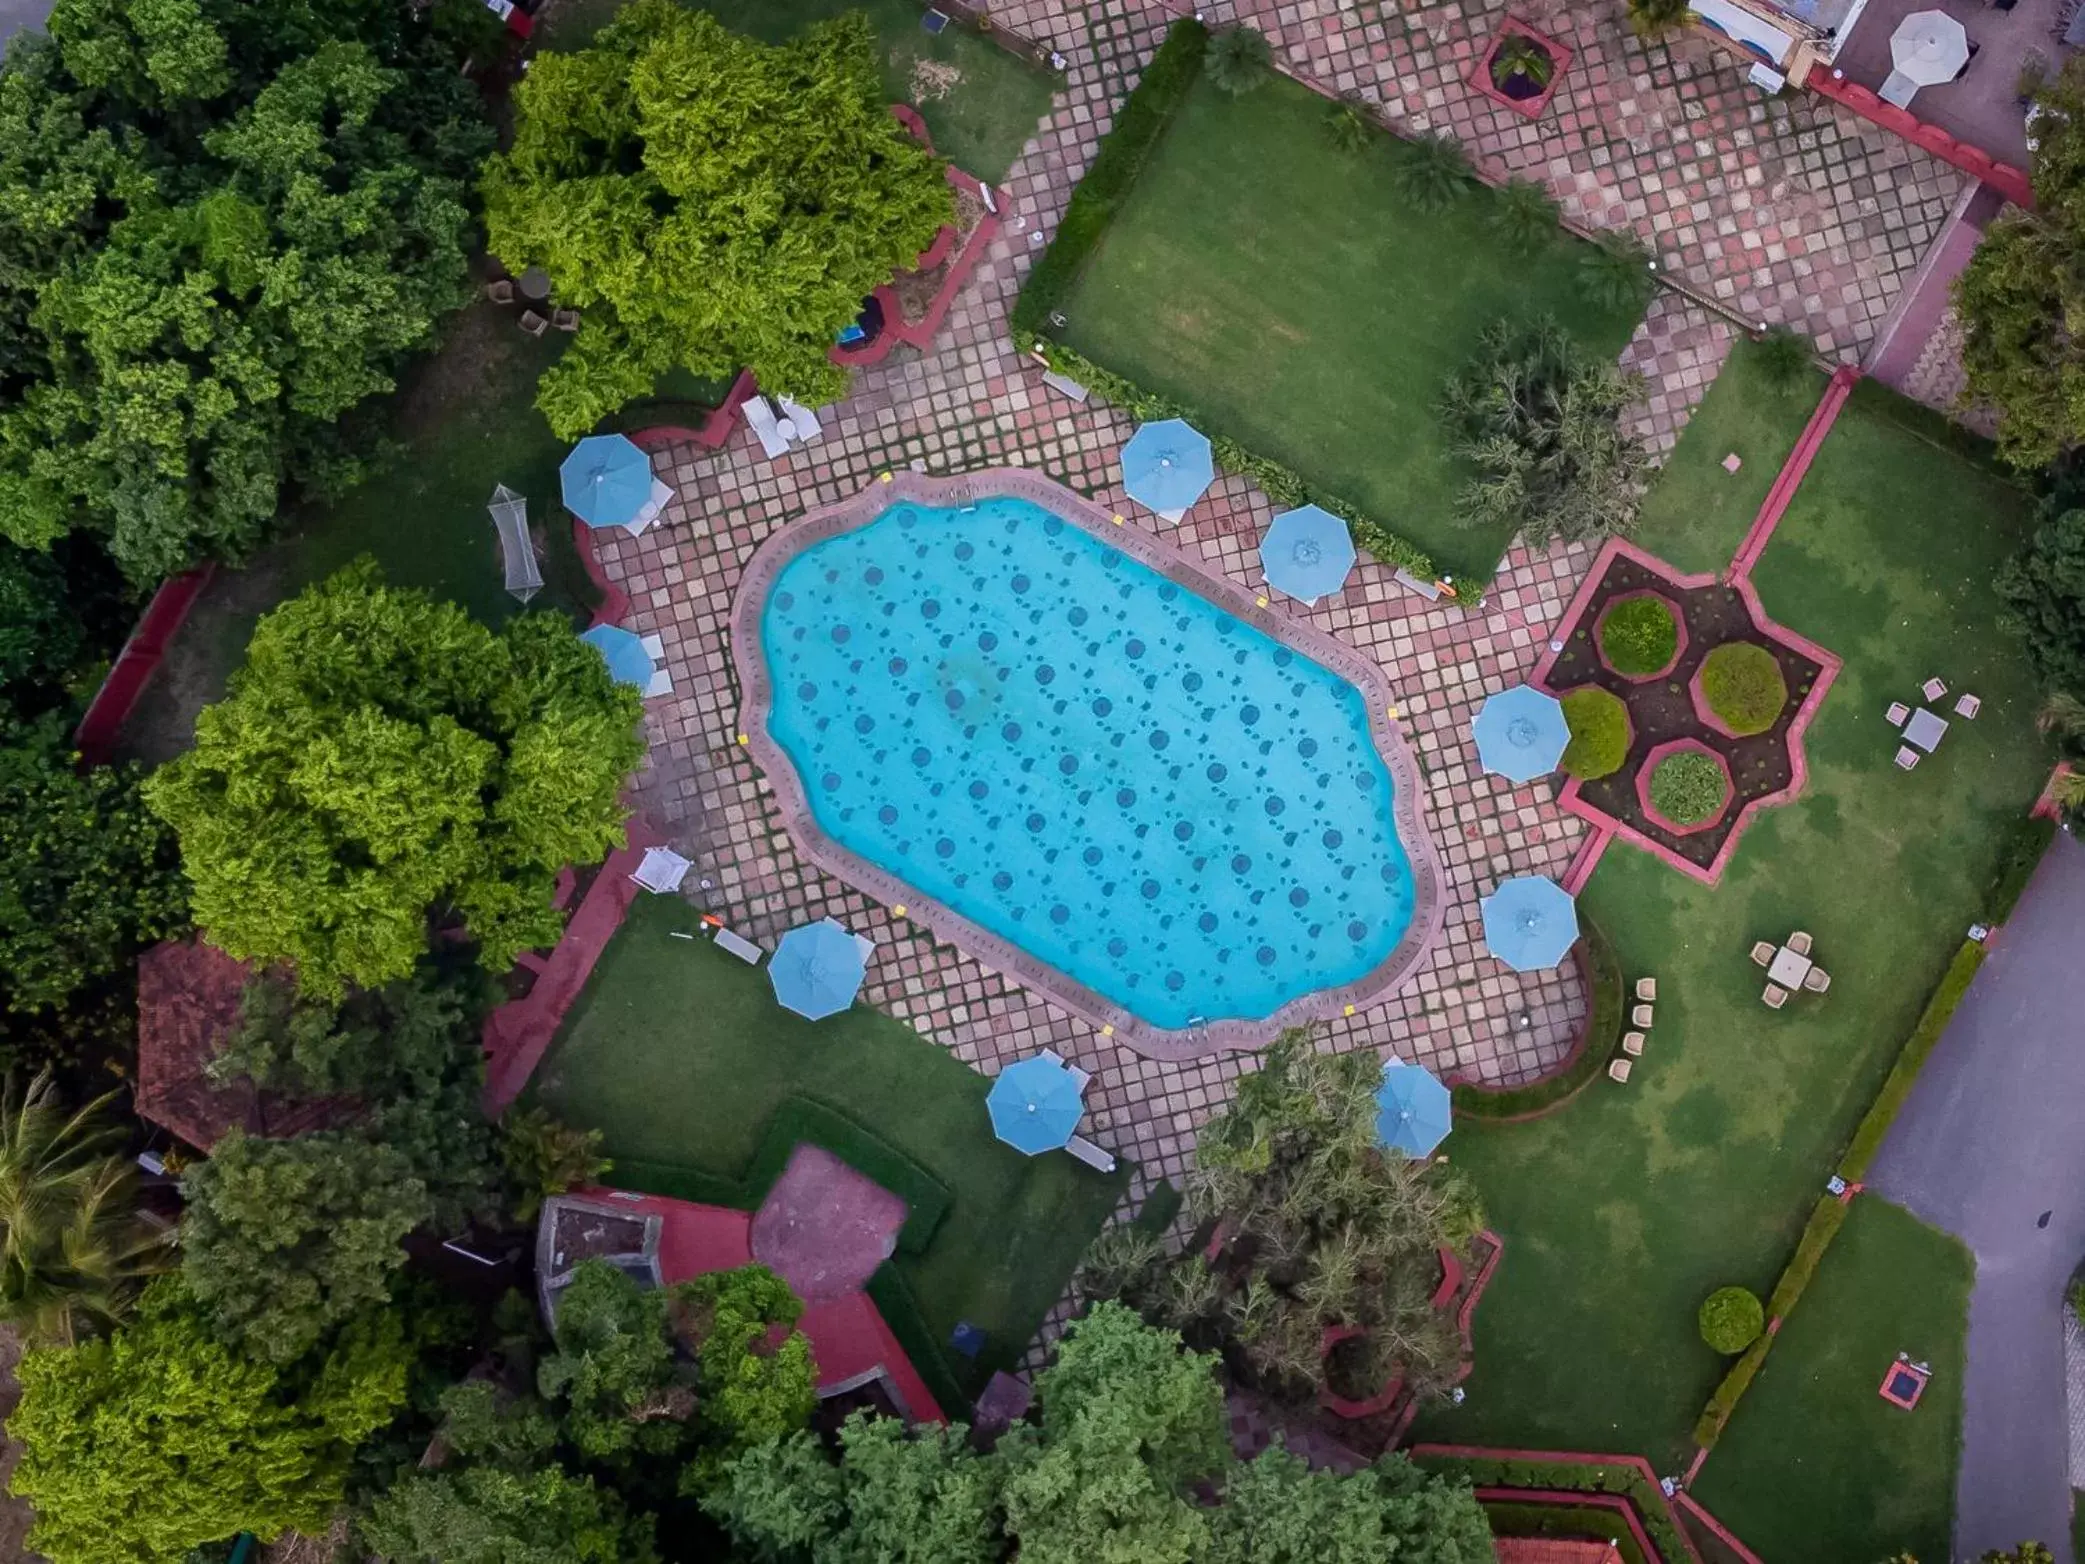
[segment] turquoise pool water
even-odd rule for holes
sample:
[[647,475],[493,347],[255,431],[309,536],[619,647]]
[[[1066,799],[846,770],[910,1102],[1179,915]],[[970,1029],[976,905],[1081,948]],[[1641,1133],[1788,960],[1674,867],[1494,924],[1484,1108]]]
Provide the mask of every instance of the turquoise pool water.
[[1390,955],[1413,915],[1414,881],[1393,821],[1393,779],[1370,737],[1362,694],[1346,680],[1031,501],[1000,497],[958,510],[902,502],[865,525],[809,546],[783,566],[762,607],[761,642],[774,693],[768,731],[798,769],[818,824],[833,840],[1157,1028],[1265,1017],[1300,995],[1362,979]]

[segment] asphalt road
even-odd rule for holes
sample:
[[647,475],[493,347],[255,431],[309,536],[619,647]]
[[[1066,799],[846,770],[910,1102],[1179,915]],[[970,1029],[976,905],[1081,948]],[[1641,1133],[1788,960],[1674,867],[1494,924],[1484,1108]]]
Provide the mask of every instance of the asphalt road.
[[2085,1249],[2085,898],[2085,847],[2061,833],[1926,1066],[1871,1171],[1868,1185],[1964,1241],[1978,1262],[1969,1318],[1962,1459],[1958,1479],[1955,1557],[1962,1560],[2030,1538],[2045,1542],[2061,1564],[2073,1564],[2069,1527],[2068,1434],[2061,1314],[2067,1282]]

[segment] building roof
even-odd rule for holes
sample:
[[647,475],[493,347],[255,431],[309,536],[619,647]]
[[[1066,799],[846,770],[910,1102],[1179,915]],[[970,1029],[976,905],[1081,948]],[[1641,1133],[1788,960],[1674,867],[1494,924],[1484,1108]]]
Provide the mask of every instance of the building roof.
[[337,1105],[329,1102],[296,1102],[242,1080],[219,1085],[206,1072],[238,1020],[241,995],[253,975],[251,968],[198,939],[156,945],[138,958],[138,1080],[135,1098],[138,1113],[205,1152],[235,1126],[255,1135],[289,1136],[320,1126],[332,1117]]
[[1599,1540],[1544,1537],[1496,1537],[1493,1543],[1498,1564],[1621,1564],[1622,1556],[1612,1543]]

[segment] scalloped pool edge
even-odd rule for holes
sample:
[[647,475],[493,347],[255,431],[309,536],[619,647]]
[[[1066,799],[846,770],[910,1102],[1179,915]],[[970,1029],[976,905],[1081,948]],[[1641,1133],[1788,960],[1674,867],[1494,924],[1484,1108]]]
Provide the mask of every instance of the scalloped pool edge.
[[[1002,975],[1043,997],[1147,1058],[1182,1060],[1263,1047],[1288,1027],[1355,1014],[1388,997],[1416,968],[1431,947],[1443,917],[1444,882],[1435,846],[1422,815],[1423,779],[1390,710],[1394,697],[1375,662],[1337,639],[1262,608],[1254,595],[1167,542],[1092,503],[1064,485],[1022,468],[993,468],[945,478],[904,471],[884,474],[855,494],[782,525],[761,544],[739,580],[729,622],[731,656],[741,695],[736,737],[773,793],[784,827],[800,853],[813,864]],[[1155,1027],[830,838],[817,824],[796,766],[768,733],[773,688],[761,647],[760,625],[770,591],[785,565],[806,548],[872,521],[895,504],[963,505],[995,496],[1034,502],[1352,684],[1363,696],[1370,736],[1393,781],[1392,823],[1407,856],[1414,892],[1411,920],[1388,956],[1360,980],[1300,995],[1261,1020],[1226,1019],[1183,1030]]]

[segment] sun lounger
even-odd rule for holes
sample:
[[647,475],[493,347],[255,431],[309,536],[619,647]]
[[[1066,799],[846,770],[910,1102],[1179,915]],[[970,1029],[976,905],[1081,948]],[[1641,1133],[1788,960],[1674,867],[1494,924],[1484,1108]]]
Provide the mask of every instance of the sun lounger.
[[800,443],[813,443],[822,437],[822,427],[814,411],[797,404],[786,397],[778,397],[777,401],[782,416],[792,428],[796,440]]
[[677,891],[691,866],[691,861],[667,847],[648,848],[638,867],[629,877],[632,881],[648,891],[659,895]]
[[640,644],[653,661],[655,669],[642,694],[648,698],[670,693],[673,689],[671,673],[665,662],[663,650],[663,637],[656,633],[642,636]]
[[1439,583],[1422,579],[1404,568],[1400,568],[1394,573],[1393,582],[1402,589],[1430,601],[1437,601],[1444,595]]
[[1042,381],[1045,386],[1075,402],[1084,404],[1088,399],[1089,393],[1085,386],[1052,370],[1042,374]]
[[780,429],[774,413],[763,397],[755,396],[747,399],[741,408],[747,424],[753,431],[767,457],[772,461],[786,454],[790,447],[789,434]]
[[1064,1148],[1077,1160],[1104,1173],[1112,1173],[1116,1167],[1116,1159],[1108,1151],[1083,1137],[1073,1135]]
[[719,946],[748,964],[757,966],[765,954],[760,946],[726,928],[720,927],[715,932],[715,941]]

